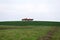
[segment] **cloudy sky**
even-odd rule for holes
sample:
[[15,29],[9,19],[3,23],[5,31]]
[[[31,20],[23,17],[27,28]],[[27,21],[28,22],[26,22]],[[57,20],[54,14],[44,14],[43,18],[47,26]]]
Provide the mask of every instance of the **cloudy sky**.
[[20,20],[23,18],[32,18],[37,21],[60,21],[60,0],[0,0],[0,21],[14,21],[17,20],[15,21]]

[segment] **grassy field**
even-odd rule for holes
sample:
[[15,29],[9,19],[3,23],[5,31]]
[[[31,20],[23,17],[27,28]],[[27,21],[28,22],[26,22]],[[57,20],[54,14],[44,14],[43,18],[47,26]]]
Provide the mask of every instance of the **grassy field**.
[[41,38],[47,34],[51,29],[55,28],[55,27],[59,29],[58,31],[53,34],[55,35],[53,35],[51,40],[60,40],[60,22],[50,22],[46,21],[48,22],[43,21],[45,22],[41,21],[29,21],[31,22],[27,21],[26,22],[22,21],[11,21],[9,22],[0,22],[0,40],[38,40],[38,38]]
[[8,25],[11,26],[9,25],[16,26],[60,26],[60,22],[55,22],[43,21],[8,21],[6,22],[0,22],[0,25]]
[[60,27],[58,27],[57,32],[53,33],[55,34],[53,35],[51,40],[60,40]]
[[[53,28],[49,26],[23,26],[23,27],[20,27],[20,26],[0,26],[0,29],[2,27],[2,29],[0,30],[0,40],[37,40],[38,37],[40,36],[41,37],[44,36],[50,30]],[[15,29],[11,29],[11,28],[13,28],[13,27],[19,27]],[[10,29],[6,29],[7,27],[9,27]],[[5,28],[4,31],[3,28]],[[6,28],[5,28],[6,27]],[[26,27],[26,28],[25,27]]]

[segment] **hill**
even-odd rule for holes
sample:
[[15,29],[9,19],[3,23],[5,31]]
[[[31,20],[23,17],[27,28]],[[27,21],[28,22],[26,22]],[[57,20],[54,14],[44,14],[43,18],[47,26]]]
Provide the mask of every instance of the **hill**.
[[7,21],[5,22],[0,22],[0,25],[6,25],[17,26],[60,26],[60,22],[56,22],[46,21]]

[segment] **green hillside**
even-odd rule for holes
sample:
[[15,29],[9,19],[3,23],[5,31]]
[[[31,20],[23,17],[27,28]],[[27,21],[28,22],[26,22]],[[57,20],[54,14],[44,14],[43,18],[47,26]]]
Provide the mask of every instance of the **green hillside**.
[[60,22],[55,22],[43,21],[24,21],[26,22],[22,21],[9,21],[5,22],[0,22],[0,25],[7,25],[18,26],[60,26]]

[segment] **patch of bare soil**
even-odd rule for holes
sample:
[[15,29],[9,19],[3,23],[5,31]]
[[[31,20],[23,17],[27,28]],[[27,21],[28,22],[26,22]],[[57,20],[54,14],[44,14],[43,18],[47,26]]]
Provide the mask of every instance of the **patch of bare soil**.
[[41,38],[40,37],[36,40],[51,40],[53,35],[57,30],[58,32],[58,27],[54,27],[56,28],[51,29],[46,35]]

